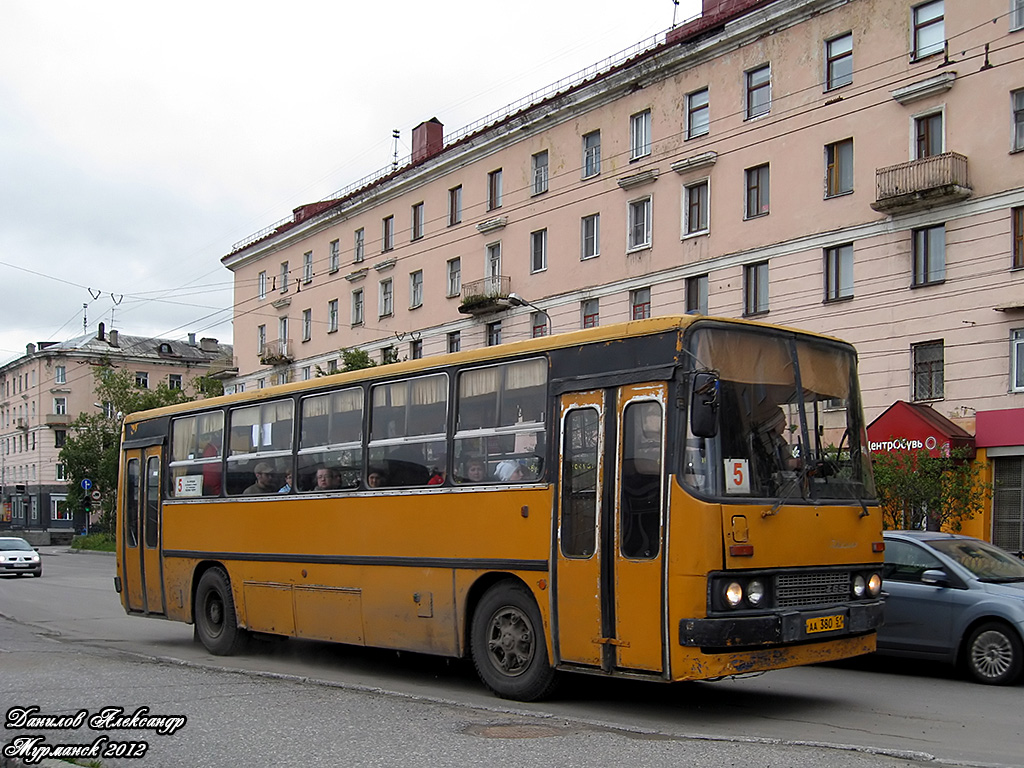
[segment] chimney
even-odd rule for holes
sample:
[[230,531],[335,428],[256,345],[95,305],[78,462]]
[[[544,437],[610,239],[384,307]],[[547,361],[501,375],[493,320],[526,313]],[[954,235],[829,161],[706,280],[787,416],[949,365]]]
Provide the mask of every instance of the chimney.
[[193,331],[188,334],[188,345],[194,347],[196,344],[196,335]]
[[438,154],[443,148],[444,143],[443,132],[443,125],[435,117],[416,126],[412,132],[412,163],[414,164]]
[[98,326],[98,330],[97,337],[98,340],[105,340],[105,324],[101,321]]
[[118,347],[119,339],[119,333],[116,329],[111,329],[109,333],[109,344],[114,347]]
[[200,349],[204,352],[219,352],[218,340],[215,338],[202,338],[200,341]]
[[26,355],[33,355],[36,351],[36,345],[32,343],[28,343],[26,346]]

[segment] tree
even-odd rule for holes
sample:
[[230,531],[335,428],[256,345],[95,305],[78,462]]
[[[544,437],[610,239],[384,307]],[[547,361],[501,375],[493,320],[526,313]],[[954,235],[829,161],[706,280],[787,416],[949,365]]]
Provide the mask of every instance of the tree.
[[[377,363],[371,359],[368,353],[364,350],[356,348],[348,349],[344,348],[340,350],[342,358],[342,366],[338,371],[345,372],[359,370],[376,367]],[[316,376],[319,377],[330,375],[318,365],[316,367]]]
[[[100,507],[100,528],[112,531],[115,505],[121,430],[124,416],[142,410],[189,401],[194,399],[180,389],[172,389],[162,382],[154,389],[143,389],[137,386],[134,374],[131,370],[102,366],[95,370],[95,393],[104,410],[100,413],[81,413],[69,426],[69,433],[59,455],[68,483],[68,495],[65,503],[70,510],[82,509],[87,493],[81,486],[82,480],[88,478],[103,495]],[[193,387],[199,392],[203,387]]]
[[885,528],[923,528],[929,530],[947,529],[956,532],[961,529],[963,522],[982,512],[991,490],[981,479],[981,466],[974,461],[969,449],[956,448],[949,455],[933,456],[926,450],[892,452],[875,454],[873,460],[875,478],[883,513],[883,520]]

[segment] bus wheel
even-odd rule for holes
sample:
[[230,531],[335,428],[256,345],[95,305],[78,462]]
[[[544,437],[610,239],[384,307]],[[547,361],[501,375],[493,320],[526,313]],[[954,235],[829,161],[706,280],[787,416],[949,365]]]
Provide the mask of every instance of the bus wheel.
[[237,625],[236,613],[229,581],[225,572],[219,568],[212,568],[203,573],[196,590],[195,617],[196,635],[210,653],[221,656],[232,655],[241,647],[245,634]]
[[526,701],[538,700],[550,694],[557,680],[556,673],[549,663],[540,613],[532,596],[522,584],[509,580],[494,585],[482,598],[473,617],[471,633],[471,649],[475,667],[483,683],[500,697]]

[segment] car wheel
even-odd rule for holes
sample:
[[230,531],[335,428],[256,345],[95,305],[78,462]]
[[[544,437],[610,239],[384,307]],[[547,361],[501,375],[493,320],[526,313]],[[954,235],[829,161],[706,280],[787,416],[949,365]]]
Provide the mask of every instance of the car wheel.
[[541,616],[531,593],[519,582],[508,580],[494,585],[482,598],[473,617],[471,636],[471,649],[475,667],[484,684],[500,697],[524,701],[534,701],[550,695],[557,681],[556,672],[551,666],[548,658]]
[[1006,625],[995,622],[989,622],[978,627],[971,633],[966,646],[965,662],[969,673],[975,681],[985,684],[1002,685],[1013,683],[1020,674],[1024,660],[1021,639]]
[[40,570],[32,574],[34,578],[35,577],[41,577],[42,575],[42,571]]
[[197,636],[210,653],[223,656],[232,655],[242,646],[246,632],[238,627],[235,608],[229,578],[221,568],[210,568],[201,577],[196,591],[195,604],[195,627]]

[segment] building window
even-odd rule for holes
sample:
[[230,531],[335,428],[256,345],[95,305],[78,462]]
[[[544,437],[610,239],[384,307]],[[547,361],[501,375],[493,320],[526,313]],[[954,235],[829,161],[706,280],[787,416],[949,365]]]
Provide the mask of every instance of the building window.
[[382,219],[382,252],[386,252],[392,250],[394,246],[394,216],[390,215]]
[[351,299],[351,325],[355,326],[362,325],[364,321],[364,293],[363,289],[357,289],[352,292]]
[[629,203],[628,212],[628,226],[627,249],[632,250],[649,247],[651,243],[651,207],[652,201],[649,196]]
[[486,253],[485,274],[490,281],[487,291],[496,292],[500,286],[501,268],[501,242],[486,245]]
[[582,166],[583,174],[583,178],[588,178],[600,174],[601,170],[601,138],[600,131],[593,131],[582,136],[583,160]]
[[461,350],[461,331],[454,331],[447,334],[447,353],[455,353]]
[[1024,0],[1011,0],[1010,29],[1012,31],[1024,29]]
[[448,226],[454,226],[462,222],[462,186],[460,185],[448,190]]
[[709,88],[704,88],[687,95],[687,139],[691,139],[709,134]]
[[943,225],[932,227],[913,230],[913,287],[940,283],[945,280],[945,229]]
[[769,214],[770,193],[769,182],[770,178],[769,164],[745,170],[746,182],[745,218],[748,219]]
[[381,349],[381,363],[385,365],[398,362],[398,355],[397,348],[392,344]]
[[289,262],[285,261],[280,264],[280,284],[279,289],[281,293],[286,293],[289,286]]
[[338,359],[332,359],[327,361],[327,369],[329,374],[333,374],[338,372]]
[[584,328],[593,328],[599,325],[599,299],[590,299],[581,302],[581,326]]
[[279,317],[279,323],[278,342],[280,346],[280,352],[287,354],[287,348],[290,340],[289,329],[289,321],[288,317]]
[[548,153],[546,150],[533,155],[531,159],[532,185],[532,195],[542,194],[548,190]]
[[770,65],[765,65],[745,73],[746,87],[746,118],[751,119],[766,114],[770,111],[771,101],[771,74]]
[[649,155],[651,151],[651,110],[647,110],[631,116],[630,128],[631,146],[630,160],[634,160]]
[[546,312],[539,311],[531,313],[531,338],[538,338],[547,336],[549,331],[548,326],[549,319]]
[[308,283],[312,281],[314,275],[313,270],[313,252],[310,251],[303,254],[303,282]]
[[547,229],[532,232],[530,236],[531,264],[531,272],[536,273],[547,269]]
[[409,359],[421,359],[423,356],[423,343],[421,339],[415,339],[410,342],[409,355]]
[[263,355],[266,347],[266,341],[267,337],[265,325],[259,325],[257,328],[257,353],[261,356]]
[[853,297],[853,245],[851,243],[825,249],[824,254],[825,301],[834,301]]
[[67,481],[65,465],[61,463],[55,463],[55,481]]
[[708,315],[709,278],[707,274],[690,277],[686,279],[685,288],[686,293],[685,300],[685,309],[687,313],[698,313],[702,315]]
[[499,208],[502,204],[502,169],[498,169],[488,173],[487,198],[487,210],[490,211]]
[[411,240],[415,241],[424,237],[424,203],[420,202],[411,206]]
[[67,434],[67,430],[57,429],[54,432],[54,447],[58,449],[63,448],[66,442]]
[[354,231],[354,262],[358,263],[363,261],[365,257],[365,232],[363,228],[360,228]]
[[684,187],[684,221],[683,230],[686,235],[690,235],[707,232],[709,228],[709,181],[705,179],[701,181]]
[[312,377],[312,370],[311,366],[303,366],[301,370],[301,380],[306,381],[310,380]]
[[642,288],[630,292],[631,319],[634,320],[646,319],[651,317],[651,293],[650,288]]
[[423,305],[423,273],[421,269],[410,273],[410,308],[417,308]]
[[825,80],[826,90],[830,90],[853,83],[853,37],[852,32],[829,40],[825,42],[826,64]]
[[461,292],[461,258],[455,258],[447,261],[447,297],[459,296]]
[[501,321],[496,321],[486,325],[487,334],[486,338],[487,346],[496,346],[501,344],[502,334],[502,325]]
[[393,315],[393,282],[391,278],[379,282],[379,317],[387,317]]
[[944,345],[942,340],[912,345],[913,368],[912,397],[915,401],[943,399],[944,395]]
[[181,390],[183,387],[182,374],[168,374],[168,388],[172,390]]
[[593,214],[585,216],[581,219],[581,260],[584,260],[596,257],[600,254],[600,214]]
[[329,272],[333,273],[338,271],[340,268],[340,241],[336,239],[329,242]]
[[914,7],[912,11],[913,21],[913,59],[917,60],[943,51],[945,47],[944,18],[944,0],[934,0]]
[[826,198],[849,193],[853,191],[853,139],[848,139],[825,146],[826,185]]
[[1012,93],[1013,129],[1013,149],[1016,151],[1024,150],[1024,90],[1017,90]]
[[53,399],[54,415],[67,415],[67,399],[64,397],[56,397]]
[[1011,339],[1010,358],[1011,364],[1010,377],[1011,391],[1019,392],[1024,391],[1024,329],[1016,329],[1011,331]]
[[1024,207],[1019,207],[1011,210],[1012,246],[1012,269],[1020,269],[1024,268]]
[[302,310],[302,341],[311,341],[312,319],[312,310],[309,308]]
[[328,333],[332,333],[338,331],[339,318],[338,309],[339,311],[338,299],[328,301],[328,316],[327,329]]
[[763,314],[769,311],[768,270],[768,261],[756,263],[744,266],[744,316]]
[[258,298],[262,300],[266,298],[267,288],[267,275],[266,271],[261,271],[258,276]]
[[66,378],[66,366],[62,365],[56,365],[55,368],[55,383],[62,385],[67,383]]
[[941,154],[943,150],[943,114],[940,112],[915,118],[914,124],[915,132],[915,159],[921,159]]

